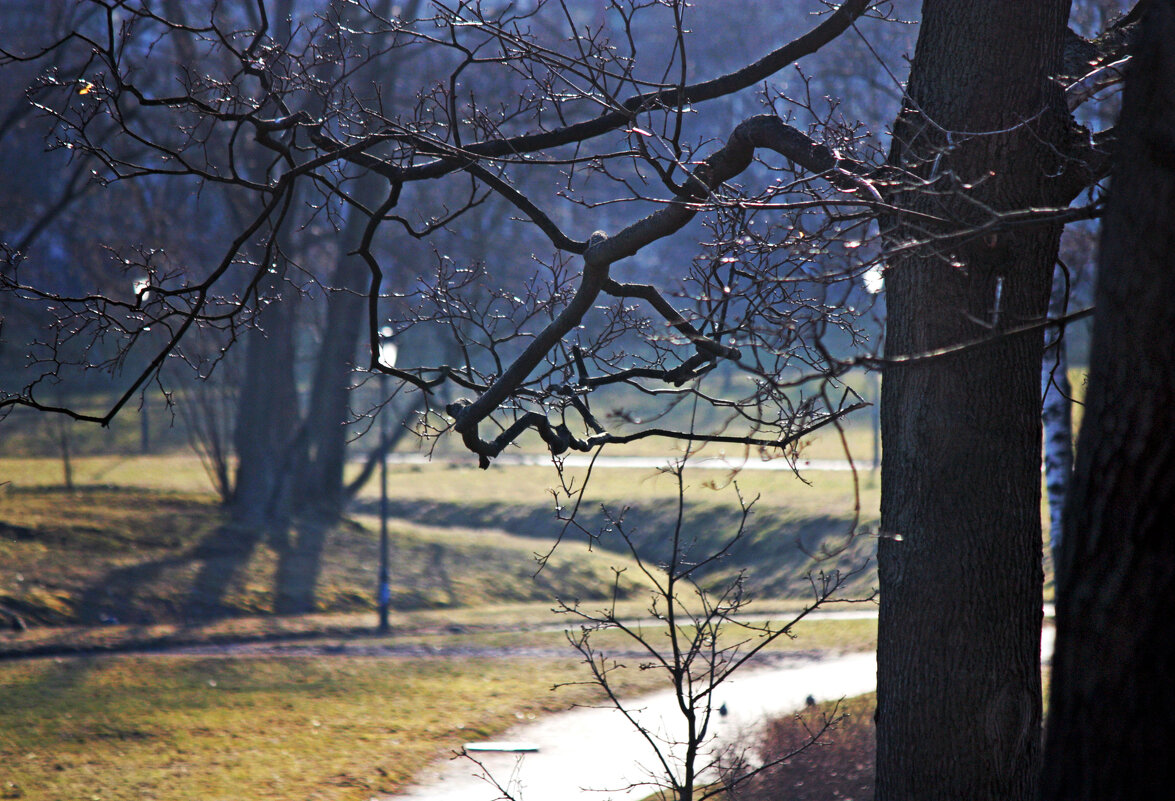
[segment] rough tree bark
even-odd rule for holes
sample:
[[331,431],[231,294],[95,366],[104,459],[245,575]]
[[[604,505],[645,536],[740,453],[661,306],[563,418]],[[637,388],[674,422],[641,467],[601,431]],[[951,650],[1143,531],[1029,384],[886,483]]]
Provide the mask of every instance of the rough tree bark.
[[[890,244],[898,249],[914,240],[933,243],[892,259],[886,274],[888,316],[881,420],[884,449],[879,567],[881,602],[879,627],[877,797],[881,801],[931,799],[1033,799],[1038,789],[1041,707],[1039,657],[1042,582],[1040,500],[1040,369],[1043,347],[1041,333],[1003,334],[1045,316],[1060,226],[974,228],[992,221],[992,213],[1051,205],[1050,176],[1058,173],[1068,119],[1060,86],[1049,79],[1061,69],[1068,0],[1020,2],[927,0],[903,110],[895,126],[890,163],[915,177],[892,200],[906,211],[934,216],[941,222],[913,222],[909,215],[886,226]],[[898,357],[984,340],[988,343],[929,360],[900,363]]]
[[1148,9],[1128,76],[1120,125],[1120,146],[1113,174],[1101,248],[1088,392],[1060,554],[1057,601],[1057,627],[1043,797],[1065,801],[1168,798],[1175,783],[1175,641],[1170,632],[1175,613],[1175,312],[1175,225],[1175,2],[1159,0]]

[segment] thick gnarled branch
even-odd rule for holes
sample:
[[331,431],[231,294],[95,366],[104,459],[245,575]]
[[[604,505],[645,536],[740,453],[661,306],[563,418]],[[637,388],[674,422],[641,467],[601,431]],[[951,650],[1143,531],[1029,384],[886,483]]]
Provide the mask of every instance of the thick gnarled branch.
[[[478,456],[483,469],[504,446],[530,427],[546,433],[554,430],[541,414],[531,413],[523,416],[491,443],[479,437],[478,426],[525,382],[528,376],[573,327],[578,326],[602,290],[619,297],[634,296],[647,300],[673,325],[688,336],[697,350],[708,358],[738,359],[741,353],[705,338],[651,287],[618,284],[608,276],[611,265],[640,251],[644,247],[685,227],[714,190],[748,169],[758,148],[772,150],[837,185],[872,196],[877,194],[864,176],[870,171],[862,164],[839,156],[773,115],[758,115],[742,122],[731,133],[726,144],[695,168],[681,193],[665,207],[628,226],[611,238],[601,231],[594,233],[584,254],[585,267],[580,285],[570,303],[475,401],[452,404],[449,408],[465,445]],[[566,448],[564,432],[550,434],[549,446]]]

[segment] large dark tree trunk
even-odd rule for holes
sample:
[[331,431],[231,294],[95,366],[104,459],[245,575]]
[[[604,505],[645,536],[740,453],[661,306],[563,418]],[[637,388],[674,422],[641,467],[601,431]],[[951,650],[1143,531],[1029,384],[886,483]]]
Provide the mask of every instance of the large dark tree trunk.
[[1066,801],[1169,798],[1175,783],[1175,640],[1170,633],[1175,616],[1175,303],[1175,48],[1175,2],[1158,0],[1147,13],[1127,81],[1117,152],[1102,240],[1088,391],[1060,553],[1057,601],[1057,627],[1043,797]]
[[300,420],[294,370],[295,348],[296,291],[283,281],[281,272],[268,275],[260,294],[271,299],[258,312],[255,329],[246,334],[244,379],[240,391],[234,444],[238,460],[232,505],[233,518],[242,523],[263,524],[285,519],[289,515],[292,488],[290,467],[297,462]]
[[[361,336],[368,321],[367,297],[371,276],[367,262],[354,252],[360,247],[369,216],[349,207],[346,224],[340,235],[340,252],[330,283],[326,323],[314,371],[307,411],[305,460],[297,478],[299,511],[329,516],[340,514],[351,495],[344,481],[349,430],[347,425],[353,416],[350,405],[352,377]],[[387,179],[369,170],[358,177],[352,198],[356,202],[371,211],[384,201],[390,191]],[[394,54],[386,53],[376,57],[368,67],[386,95],[393,96],[401,63]],[[399,19],[414,19],[419,9],[421,0],[412,0],[396,9]],[[372,6],[379,17],[391,17],[394,6],[389,0],[382,0]],[[348,19],[354,11],[347,4],[332,0],[332,10],[342,19]]]
[[1040,369],[1043,346],[1041,334],[1000,335],[1045,316],[1060,227],[976,228],[997,212],[1050,205],[1050,175],[1056,174],[1067,118],[1059,85],[1049,79],[1060,71],[1068,1],[1035,0],[1031,2],[926,0],[904,109],[895,126],[891,162],[906,173],[907,189],[892,194],[899,208],[939,218],[896,216],[885,225],[891,247],[928,242],[892,260],[887,271],[887,357],[899,357],[988,339],[986,344],[928,360],[887,366],[884,375],[881,419],[883,443],[877,736],[877,799],[891,801],[1035,798],[1038,785],[1041,707],[1039,659],[1042,590],[1040,496]]

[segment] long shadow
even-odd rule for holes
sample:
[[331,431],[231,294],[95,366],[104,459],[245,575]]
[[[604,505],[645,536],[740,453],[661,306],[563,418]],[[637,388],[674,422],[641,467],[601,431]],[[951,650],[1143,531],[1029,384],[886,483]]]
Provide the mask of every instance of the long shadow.
[[[82,593],[77,609],[79,621],[86,624],[127,623],[132,625],[153,623],[152,619],[130,620],[117,620],[117,614],[127,614],[126,605],[118,603],[118,599],[132,596],[138,588],[157,579],[169,569],[181,569],[198,558],[203,561],[191,592],[179,612],[184,624],[227,614],[229,610],[221,601],[233,578],[247,562],[263,535],[258,530],[219,526],[192,549],[181,554],[118,568],[106,573]],[[83,656],[65,661],[44,677],[43,688],[52,687],[54,692],[62,692],[82,682],[101,657]]]
[[271,540],[278,554],[278,563],[275,580],[274,611],[278,614],[301,614],[315,611],[315,598],[318,581],[322,568],[322,555],[330,525],[318,520],[299,520],[287,530],[276,534]]
[[187,625],[199,621],[227,617],[237,612],[222,601],[234,579],[247,564],[257,546],[269,535],[265,528],[256,526],[236,526],[226,525],[217,528],[188,554],[189,559],[201,559],[201,566],[181,611],[182,620]]
[[457,600],[456,590],[446,565],[446,548],[440,543],[434,542],[429,544],[428,571],[432,577],[434,584],[439,584],[442,590],[447,594],[447,605],[454,605]]
[[83,592],[76,609],[78,622],[89,625],[110,623],[147,624],[155,621],[149,619],[127,620],[118,619],[118,615],[128,614],[125,602],[119,602],[133,595],[138,588],[156,579],[167,569],[182,568],[191,561],[191,556],[187,553],[122,567],[109,571]]
[[221,600],[235,577],[248,561],[264,535],[263,531],[222,525],[211,532],[193,548],[180,554],[117,568],[106,573],[82,593],[77,610],[80,623],[91,624],[121,622],[131,624],[156,622],[152,620],[116,620],[117,615],[126,613],[125,599],[134,595],[139,588],[157,579],[168,569],[179,569],[199,559],[201,565],[189,595],[174,612],[186,624],[203,618],[224,616],[230,610]]
[[126,614],[125,599],[134,595],[137,589],[158,579],[167,571],[179,569],[197,560],[200,566],[189,593],[177,609],[170,610],[185,625],[231,616],[239,611],[224,602],[224,596],[248,563],[257,547],[267,539],[278,555],[274,592],[274,611],[280,614],[294,614],[314,611],[316,590],[322,567],[322,557],[330,525],[319,521],[299,521],[291,526],[255,527],[219,526],[186,553],[117,568],[106,573],[83,592],[77,607],[79,622],[90,625],[108,623],[146,624],[155,620],[120,620],[117,616]]
[[[268,540],[278,555],[274,592],[274,611],[282,615],[314,611],[316,590],[322,569],[322,558],[330,525],[320,521],[304,520],[294,524],[270,527],[221,525],[207,534],[199,543],[184,552],[110,570],[83,591],[76,609],[78,621],[87,624],[125,623],[134,626],[155,623],[155,616],[148,611],[139,612],[139,619],[118,619],[131,616],[126,600],[146,585],[161,580],[171,571],[180,571],[198,561],[199,568],[188,593],[177,607],[166,611],[185,626],[231,616],[239,612],[224,601],[225,596],[247,566],[258,546]],[[63,692],[83,681],[102,657],[81,656],[64,661],[61,668],[32,683],[54,694]],[[445,574],[443,564],[438,572]]]

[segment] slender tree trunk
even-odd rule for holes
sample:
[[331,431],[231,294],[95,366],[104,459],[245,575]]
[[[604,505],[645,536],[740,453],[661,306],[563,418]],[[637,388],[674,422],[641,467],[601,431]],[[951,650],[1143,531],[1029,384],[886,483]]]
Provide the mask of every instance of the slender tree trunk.
[[1040,421],[1039,373],[1044,346],[1039,332],[1003,337],[1000,333],[1045,316],[1060,226],[974,230],[989,212],[1038,207],[1047,203],[1049,176],[1058,172],[1055,148],[1067,127],[1063,99],[1051,76],[1059,71],[1068,10],[1067,0],[1021,2],[926,0],[904,109],[895,126],[891,162],[906,173],[909,189],[892,194],[899,208],[944,220],[897,216],[885,225],[891,246],[922,240],[928,244],[894,259],[887,270],[887,356],[898,357],[981,340],[989,343],[939,358],[886,367],[882,388],[882,526],[878,557],[881,598],[878,657],[877,798],[881,801],[1035,799],[1038,785],[1041,710],[1039,652],[1041,616]]
[[1146,13],[1127,80],[1117,152],[1102,239],[1088,390],[1060,552],[1057,604],[1057,625],[1043,798],[1058,801],[1170,798],[1175,784],[1175,640],[1170,633],[1175,614],[1175,304],[1175,43],[1175,2],[1157,0]]
[[[1068,376],[1068,361],[1063,329],[1049,329],[1045,335],[1045,348],[1041,371],[1042,421],[1044,428],[1044,462],[1050,526],[1050,547],[1055,556],[1062,538],[1063,530],[1062,514],[1073,462],[1071,399],[1071,388]],[[1059,266],[1055,269],[1048,313],[1051,318],[1059,318],[1066,312],[1069,294],[1068,280],[1064,271]]]
[[[306,460],[298,477],[300,511],[331,515],[339,514],[349,498],[344,481],[348,424],[352,416],[349,404],[352,374],[361,336],[367,320],[366,294],[369,288],[370,274],[366,261],[353,253],[360,245],[368,217],[351,208],[341,238],[341,248],[332,280],[323,339],[317,359],[308,407]],[[354,200],[368,209],[374,209],[386,198],[389,188],[386,179],[368,170],[357,180]],[[393,94],[400,66],[395,54],[384,54],[379,60],[379,79],[385,93]],[[416,18],[421,0],[411,0],[398,9],[397,16],[405,20]],[[391,16],[393,6],[390,0],[383,0],[377,6],[377,14]],[[338,3],[335,12],[345,20],[350,12],[345,3]]]
[[[341,236],[340,254],[330,285],[326,322],[316,364],[307,411],[307,460],[299,478],[299,505],[303,510],[333,515],[341,511],[345,499],[344,474],[346,456],[347,424],[350,419],[351,380],[360,339],[367,319],[367,298],[370,274],[366,261],[351,253],[359,246],[368,217],[351,209]],[[388,191],[386,179],[369,171],[359,178],[355,196],[357,201],[368,208],[376,207]]]

